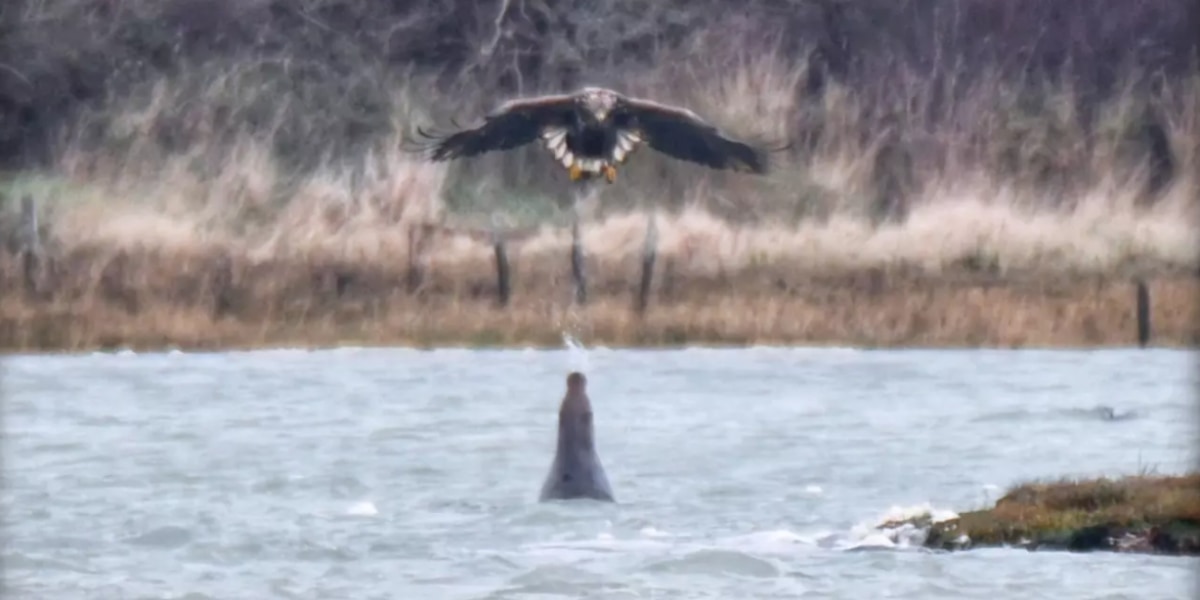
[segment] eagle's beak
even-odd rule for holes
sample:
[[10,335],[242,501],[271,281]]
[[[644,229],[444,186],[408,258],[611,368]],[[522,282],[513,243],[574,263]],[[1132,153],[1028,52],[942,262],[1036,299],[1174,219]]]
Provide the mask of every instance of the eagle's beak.
[[604,108],[601,108],[596,111],[596,115],[598,120],[606,120],[609,110]]

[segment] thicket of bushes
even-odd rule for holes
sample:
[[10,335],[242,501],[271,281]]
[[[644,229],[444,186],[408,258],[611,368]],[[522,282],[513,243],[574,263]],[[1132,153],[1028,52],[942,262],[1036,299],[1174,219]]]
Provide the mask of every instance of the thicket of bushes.
[[[1196,155],[1194,139],[1171,139],[1170,130],[1180,128],[1182,80],[1196,80],[1200,61],[1200,0],[748,0],[732,4],[724,0],[446,0],[435,2],[397,0],[9,0],[0,7],[0,169],[36,168],[52,164],[67,145],[116,151],[149,133],[155,152],[185,152],[198,141],[230,143],[238,134],[267,135],[280,163],[297,169],[348,156],[388,138],[397,126],[397,106],[408,102],[398,89],[439,113],[485,110],[511,94],[561,90],[590,82],[618,86],[652,77],[656,83],[725,69],[739,57],[772,53],[784,65],[795,65],[797,106],[786,133],[803,149],[818,147],[834,125],[822,116],[831,86],[844,90],[856,115],[850,135],[864,148],[890,130],[878,153],[885,164],[942,163],[967,158],[999,173],[1008,170],[1052,182],[1082,172],[1095,158],[1094,140],[1104,136],[1128,162],[1149,165],[1148,185],[1159,189]],[[138,121],[128,108],[134,99],[155,106],[153,122]],[[1102,108],[1116,101],[1122,113],[1117,132]]]

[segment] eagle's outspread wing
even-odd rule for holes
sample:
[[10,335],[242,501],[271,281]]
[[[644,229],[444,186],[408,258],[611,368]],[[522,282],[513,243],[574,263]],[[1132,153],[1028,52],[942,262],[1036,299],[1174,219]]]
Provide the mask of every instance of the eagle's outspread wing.
[[621,128],[636,131],[648,146],[671,157],[704,165],[711,168],[763,174],[768,170],[767,153],[748,144],[725,137],[716,128],[688,109],[661,104],[650,100],[624,97],[613,117]]
[[504,103],[485,117],[483,124],[440,137],[418,128],[419,134],[433,143],[428,147],[430,160],[441,161],[469,157],[492,151],[512,149],[535,141],[548,129],[570,122],[575,106],[574,96],[563,94],[512,100]]

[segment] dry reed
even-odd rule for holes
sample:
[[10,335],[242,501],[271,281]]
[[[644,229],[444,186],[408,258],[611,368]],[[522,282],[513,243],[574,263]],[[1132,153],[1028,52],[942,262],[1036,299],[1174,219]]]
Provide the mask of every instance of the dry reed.
[[[391,96],[395,133],[366,150],[300,170],[283,158],[280,125],[246,126],[267,93],[250,66],[164,78],[142,95],[131,92],[107,107],[102,135],[75,137],[48,171],[19,173],[6,183],[8,198],[31,194],[40,199],[48,257],[36,293],[24,293],[14,254],[1,260],[0,347],[10,351],[132,346],[142,348],[374,343],[455,344],[556,344],[567,329],[596,344],[801,343],[884,345],[1088,345],[1133,343],[1133,277],[1150,279],[1156,344],[1191,345],[1197,341],[1200,177],[1200,73],[1165,84],[1152,94],[1132,84],[1091,107],[1071,87],[1023,87],[1002,76],[978,75],[942,115],[933,109],[939,91],[914,79],[904,101],[881,117],[879,97],[835,82],[809,91],[808,63],[780,53],[739,51],[705,59],[672,61],[622,74],[619,88],[693,106],[732,134],[758,139],[786,137],[802,141],[764,178],[717,173],[643,152],[591,210],[584,231],[592,300],[585,309],[570,309],[566,230],[561,225],[566,177],[536,148],[450,165],[424,163],[398,149],[413,125],[483,104],[482,91],[443,98],[416,75]],[[492,249],[487,240],[460,231],[498,225],[532,232],[509,246],[515,272],[513,303],[496,309]],[[647,213],[657,212],[659,266],[650,311],[641,318],[631,308]],[[409,264],[420,265],[427,278],[413,289]],[[5,210],[0,233],[12,235],[12,210]],[[1169,170],[1155,161],[1155,152],[1169,154]]]

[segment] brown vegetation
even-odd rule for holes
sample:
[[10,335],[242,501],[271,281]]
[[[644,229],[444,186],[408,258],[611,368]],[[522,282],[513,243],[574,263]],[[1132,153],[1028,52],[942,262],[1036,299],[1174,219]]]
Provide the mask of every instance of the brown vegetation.
[[[1200,472],[1177,476],[1140,475],[1111,479],[1107,478],[1029,483],[1015,486],[990,509],[963,513],[958,518],[933,524],[926,545],[949,549],[968,545],[977,547],[1002,545],[1079,550],[1105,549],[1123,551],[1200,555]],[[964,534],[970,541],[957,541]]]
[[[14,240],[17,197],[37,198],[46,256],[36,292],[24,293],[13,248],[1,259],[0,346],[7,349],[362,343],[556,343],[565,329],[606,344],[817,342],[866,344],[1015,345],[1129,344],[1133,342],[1133,277],[1150,279],[1156,343],[1195,344],[1200,264],[1200,54],[1191,24],[1200,22],[1200,3],[1140,0],[1113,7],[1083,0],[990,2],[755,0],[734,20],[719,2],[492,3],[352,3],[339,0],[163,0],[153,1],[23,0],[0,10],[0,165],[0,236]],[[416,124],[464,122],[512,94],[555,91],[593,82],[690,106],[737,136],[795,141],[768,178],[718,173],[644,153],[608,189],[584,229],[591,302],[571,310],[564,216],[566,178],[537,147],[451,165],[420,163],[397,149]],[[515,273],[510,307],[496,309],[492,245],[463,229],[532,232],[508,246]],[[646,316],[631,310],[647,213],[660,224],[654,294]],[[410,263],[427,275],[418,285]]]
[[[676,257],[668,257],[645,315],[635,312],[636,261],[590,261],[596,275],[586,308],[572,308],[565,246],[561,252],[519,257],[510,306],[497,307],[494,275],[485,261],[440,271],[435,267],[412,293],[404,264],[268,259],[262,262],[215,253],[206,256],[150,252],[107,254],[84,251],[55,260],[40,286],[53,292],[29,296],[21,294],[21,272],[15,260],[3,261],[0,282],[13,292],[0,299],[0,350],[79,350],[127,346],[139,349],[365,344],[559,346],[566,331],[595,344],[615,346],[654,346],[692,344],[850,344],[868,346],[1067,346],[1132,345],[1136,339],[1134,287],[1129,281],[1080,276],[1057,279],[1008,277],[1002,279],[964,272],[937,276],[879,269],[810,274],[779,266],[745,267],[727,274],[697,274]],[[1163,278],[1149,282],[1156,345],[1195,345],[1200,339],[1196,316],[1200,282],[1193,278]]]

